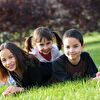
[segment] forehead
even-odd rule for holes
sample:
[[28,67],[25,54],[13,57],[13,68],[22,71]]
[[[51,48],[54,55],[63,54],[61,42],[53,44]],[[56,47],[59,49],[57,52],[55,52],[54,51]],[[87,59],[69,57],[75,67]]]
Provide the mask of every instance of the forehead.
[[12,54],[10,50],[5,48],[6,49],[1,50],[0,53],[0,57],[5,57],[11,54]]
[[68,45],[81,44],[78,39],[71,37],[67,37],[63,40],[63,44]]
[[43,39],[39,42],[44,43],[45,43],[53,40],[49,40],[46,38],[41,38]]

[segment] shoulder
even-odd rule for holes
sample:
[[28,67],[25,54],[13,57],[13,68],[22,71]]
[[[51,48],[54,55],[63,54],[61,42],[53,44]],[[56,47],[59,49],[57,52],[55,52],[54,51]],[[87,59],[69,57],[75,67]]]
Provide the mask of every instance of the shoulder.
[[52,50],[58,50],[59,51],[58,47],[56,46],[58,45],[53,44],[52,46]]
[[40,63],[39,61],[34,55],[30,54],[29,54],[27,59],[26,59],[23,61],[25,66],[24,69],[26,66],[26,69],[31,68],[37,67]]
[[65,55],[61,55],[60,57],[53,61],[52,66],[53,71],[55,72],[59,72],[65,69],[66,62],[66,58]]
[[89,57],[91,55],[87,52],[82,52],[81,55],[81,57]]
[[86,61],[88,62],[91,58],[90,54],[87,52],[82,52],[81,54],[81,58]]
[[62,55],[53,61],[53,63],[65,63],[67,59],[68,58],[64,55],[66,54],[64,54]]
[[33,48],[31,52],[30,53],[35,55],[36,54],[39,52],[37,48]]
[[54,43],[52,46],[52,54],[57,55],[55,56],[60,56],[61,55],[60,51],[56,45]]

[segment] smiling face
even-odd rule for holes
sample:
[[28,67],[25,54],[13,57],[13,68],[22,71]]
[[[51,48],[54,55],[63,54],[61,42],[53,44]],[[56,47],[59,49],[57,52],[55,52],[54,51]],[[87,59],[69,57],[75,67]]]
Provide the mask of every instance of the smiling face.
[[63,40],[64,52],[67,57],[68,57],[69,61],[73,64],[77,64],[78,63],[80,59],[80,55],[83,49],[83,47],[79,41],[78,39],[71,37],[67,37]]
[[15,71],[16,69],[16,59],[12,53],[11,54],[10,50],[5,48],[6,49],[1,50],[0,53],[0,58],[3,65],[7,70],[11,71]]
[[51,52],[52,46],[52,40],[48,40],[45,38],[44,37],[41,41],[36,43],[36,47],[39,51],[40,52],[46,55],[47,54]]

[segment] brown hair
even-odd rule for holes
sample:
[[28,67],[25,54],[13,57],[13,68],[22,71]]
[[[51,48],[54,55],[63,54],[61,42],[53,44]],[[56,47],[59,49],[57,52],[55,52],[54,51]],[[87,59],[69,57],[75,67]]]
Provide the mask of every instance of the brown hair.
[[[62,41],[60,37],[56,32],[52,32],[52,31],[48,29],[50,28],[45,27],[40,27],[36,28],[32,33],[32,36],[28,37],[25,41],[25,49],[27,52],[31,51],[31,50],[35,44],[36,42],[40,42],[43,38],[46,38],[48,40],[53,40],[53,38],[55,38],[57,43],[57,45],[60,51],[62,43]],[[32,45],[33,45],[33,46],[32,47]]]
[[[7,43],[5,43],[1,44],[0,48],[0,52],[1,51],[6,48],[10,50],[11,53],[15,56],[17,63],[18,67],[21,71],[22,72],[26,70],[28,65],[31,66],[33,66],[34,63],[34,66],[38,66],[39,64],[39,60],[34,56],[29,54],[23,50],[13,43],[9,42]],[[0,74],[0,79],[3,79],[8,76],[8,70],[2,65],[1,58],[0,60],[0,72],[1,76]]]

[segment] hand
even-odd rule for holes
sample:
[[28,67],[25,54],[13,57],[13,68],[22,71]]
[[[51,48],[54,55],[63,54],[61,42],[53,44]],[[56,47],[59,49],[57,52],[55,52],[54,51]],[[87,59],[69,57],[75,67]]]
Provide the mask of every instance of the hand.
[[100,72],[97,72],[96,75],[96,77],[100,77]]
[[12,86],[10,86],[1,94],[4,96],[8,96],[13,94],[16,93],[24,91],[24,88]]
[[92,79],[94,80],[100,80],[100,72],[97,72],[96,75],[97,76]]

